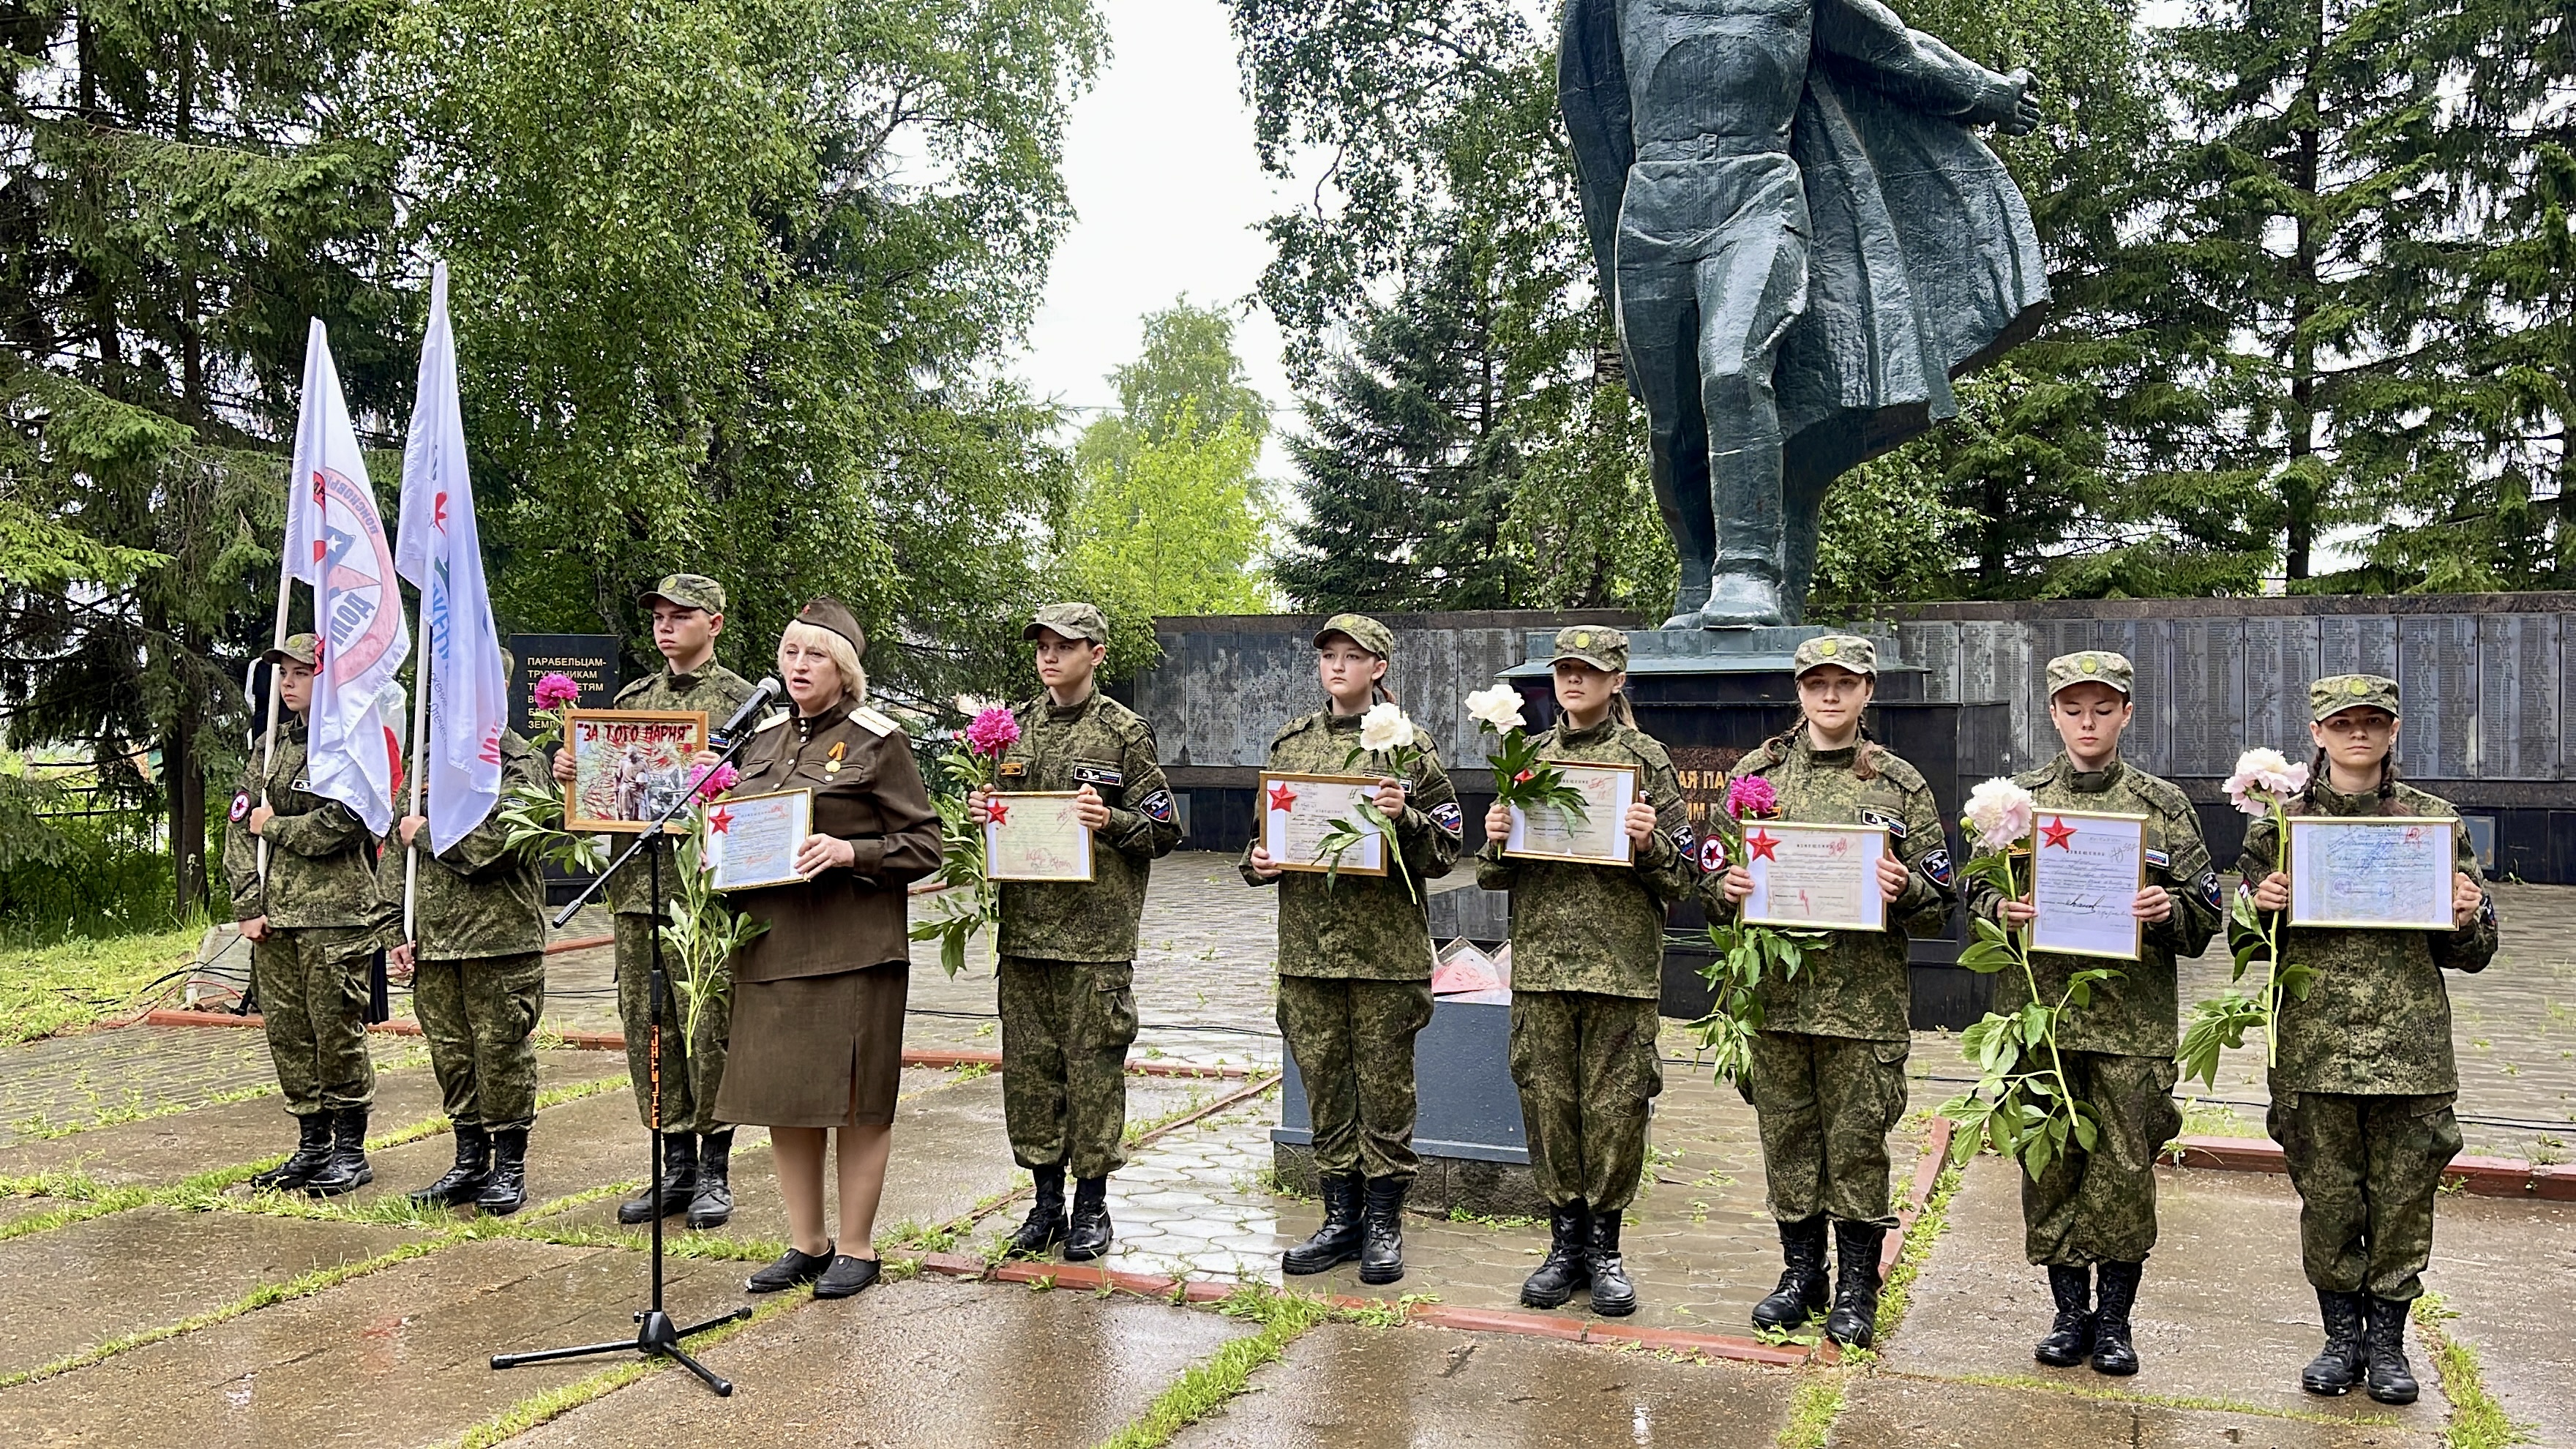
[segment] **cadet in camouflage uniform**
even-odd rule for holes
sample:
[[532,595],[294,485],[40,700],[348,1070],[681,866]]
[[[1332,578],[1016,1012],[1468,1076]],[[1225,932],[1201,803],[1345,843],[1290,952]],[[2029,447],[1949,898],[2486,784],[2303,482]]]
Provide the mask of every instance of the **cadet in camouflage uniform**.
[[[255,749],[230,805],[224,852],[234,916],[252,947],[252,970],[268,1043],[287,1109],[299,1121],[299,1147],[284,1163],[251,1179],[255,1188],[303,1189],[317,1196],[347,1192],[373,1180],[363,1147],[376,1079],[365,1039],[369,954],[358,946],[372,915],[374,841],[360,820],[343,805],[310,792],[307,768],[307,714],[320,645],[312,634],[296,634],[264,657],[280,674],[280,698],[292,717],[277,721],[274,755],[264,773]],[[263,877],[258,846],[269,846]]]
[[[1314,1236],[1283,1254],[1283,1272],[1315,1274],[1357,1257],[1363,1283],[1384,1284],[1402,1277],[1401,1212],[1418,1164],[1411,1142],[1416,1106],[1414,1039],[1431,1017],[1433,960],[1421,882],[1448,875],[1461,847],[1461,809],[1428,735],[1416,730],[1419,761],[1378,791],[1377,806],[1393,822],[1405,875],[1368,876],[1283,872],[1256,835],[1240,866],[1248,884],[1278,886],[1278,1022],[1306,1088],[1325,1219]],[[1384,624],[1360,614],[1331,617],[1313,639],[1329,707],[1291,722],[1273,739],[1265,769],[1300,774],[1386,774],[1384,757],[1348,764],[1373,695],[1393,701],[1382,685],[1395,641]]]
[[1664,922],[1670,907],[1697,887],[1697,844],[1670,756],[1635,724],[1623,693],[1628,641],[1617,629],[1577,625],[1559,631],[1551,660],[1560,718],[1533,742],[1543,758],[1572,763],[1617,763],[1638,768],[1640,795],[1623,824],[1631,844],[1632,864],[1616,867],[1502,855],[1511,813],[1499,803],[1488,812],[1477,878],[1483,889],[1512,891],[1513,994],[1509,1053],[1537,1184],[1551,1202],[1551,1249],[1521,1290],[1523,1304],[1553,1309],[1588,1282],[1595,1312],[1624,1317],[1638,1302],[1619,1251],[1622,1212],[1642,1186],[1651,1102],[1663,1085],[1657,1046]]
[[[1839,1344],[1867,1348],[1874,1330],[1883,1235],[1894,1226],[1886,1136],[1905,1113],[1910,1032],[1909,936],[1940,930],[1953,902],[1953,869],[1940,810],[1919,771],[1862,731],[1862,713],[1875,691],[1875,646],[1863,636],[1826,635],[1801,642],[1792,660],[1802,711],[1800,722],[1739,760],[1734,776],[1765,778],[1776,791],[1777,818],[1804,823],[1884,826],[1890,854],[1881,859],[1880,884],[1889,923],[1881,932],[1830,931],[1825,944],[1808,948],[1796,979],[1765,978],[1758,992],[1764,1026],[1753,1041],[1748,1096],[1757,1110],[1771,1209],[1779,1226],[1785,1269],[1777,1287],[1753,1312],[1756,1326],[1795,1328],[1828,1303],[1824,1252],[1829,1220],[1839,1266],[1825,1332]],[[1711,914],[1733,909],[1752,889],[1741,861],[1713,879]]]
[[[1011,1251],[1035,1255],[1060,1241],[1067,1260],[1086,1261],[1106,1254],[1113,1233],[1106,1205],[1107,1175],[1124,1164],[1125,1055],[1138,1030],[1132,982],[1138,928],[1152,861],[1170,852],[1180,839],[1177,808],[1159,763],[1151,724],[1097,689],[1093,675],[1106,654],[1108,628],[1099,609],[1083,602],[1041,607],[1024,629],[1022,638],[1036,641],[1038,671],[1047,691],[1014,710],[1021,733],[996,765],[1003,792],[1077,792],[1094,840],[1094,879],[1087,883],[1006,883],[999,886],[998,973],[1006,1122],[1016,1161],[1036,1178],[1037,1202],[1011,1241]],[[970,797],[970,818],[981,826],[990,796],[981,790]],[[1062,1184],[1068,1168],[1077,1182],[1069,1218]]]
[[[472,1201],[484,1213],[507,1216],[524,1204],[526,1141],[535,1116],[537,1065],[533,1034],[543,1008],[546,924],[540,868],[531,852],[508,850],[498,809],[444,852],[432,852],[425,816],[407,816],[396,825],[399,846],[386,849],[377,871],[384,917],[376,938],[412,976],[414,1004],[455,1139],[455,1161],[447,1173],[410,1197],[423,1206],[445,1207]],[[505,729],[500,738],[501,792],[545,790],[548,770],[523,737]],[[413,877],[413,942],[402,941],[406,873]]]
[[[2407,1404],[2419,1391],[2403,1350],[2406,1319],[2431,1251],[2434,1197],[2444,1167],[2463,1145],[2452,1109],[2457,1089],[2449,1004],[2441,970],[2480,971],[2498,948],[2498,923],[2465,824],[2455,825],[2454,932],[2282,928],[2281,959],[2316,973],[2305,999],[2284,999],[2277,1022],[2278,1060],[2270,1073],[2269,1133],[2283,1148],[2289,1174],[2302,1199],[2301,1232],[2305,1273],[2318,1294],[2327,1343],[2301,1376],[2309,1392],[2340,1396],[2361,1379],[2376,1401]],[[2288,816],[2456,817],[2449,803],[2398,781],[2391,753],[2398,725],[2399,691],[2392,679],[2360,674],[2323,678],[2311,684],[2312,736],[2318,750],[2310,786],[2285,804]],[[2268,815],[2249,826],[2238,868],[2259,911],[2282,912],[2289,905],[2289,877],[2279,872],[2279,835]],[[2234,945],[2243,950],[2258,934],[2241,921],[2230,923]]]
[[[2022,1174],[2027,1259],[2048,1271],[2057,1318],[2033,1351],[2038,1361],[2065,1368],[2086,1360],[2104,1374],[2125,1375],[2138,1371],[2129,1318],[2146,1257],[2157,1239],[2154,1159],[2182,1126],[2174,1100],[2177,1009],[2176,957],[2200,955],[2222,923],[2220,887],[2208,860],[2195,811],[2179,788],[2120,760],[2118,740],[2133,714],[2131,661],[2116,652],[2084,651],[2055,658],[2045,667],[2052,720],[2066,747],[2049,765],[2014,777],[2044,812],[2050,808],[2145,816],[2145,883],[2131,906],[2142,927],[2139,959],[2128,963],[2037,952],[2029,963],[2047,1005],[2061,1001],[2070,974],[2107,965],[2123,974],[2092,989],[2088,1005],[2068,1005],[2059,1020],[2058,1045],[2074,1093],[2095,1110],[2101,1135],[2094,1151],[2070,1145],[2035,1181]],[[2009,902],[1989,882],[1970,881],[1965,890],[1971,912],[2017,929],[2035,914],[2027,902]],[[2029,987],[2017,971],[1996,974],[1994,1011],[2013,1013],[2029,1002]]]
[[[661,1180],[617,1208],[620,1223],[637,1224],[686,1210],[691,1228],[720,1226],[730,1217],[729,1155],[734,1133],[713,1115],[725,1059],[730,991],[714,990],[693,1040],[679,1029],[678,994],[668,975],[679,968],[676,956],[666,948],[660,1101],[665,1153]],[[722,632],[726,595],[720,584],[704,576],[682,573],[663,578],[640,598],[654,620],[654,641],[667,667],[624,687],[613,700],[617,709],[704,712],[711,731],[720,728],[755,692],[751,684],[715,661],[715,639]],[[650,900],[656,863],[666,898],[676,885],[674,845],[660,840],[610,880],[620,1018],[638,1110],[647,1128],[653,1125],[652,1010],[651,970],[655,929],[668,916]],[[572,779],[571,753],[559,750],[553,768],[559,783]]]

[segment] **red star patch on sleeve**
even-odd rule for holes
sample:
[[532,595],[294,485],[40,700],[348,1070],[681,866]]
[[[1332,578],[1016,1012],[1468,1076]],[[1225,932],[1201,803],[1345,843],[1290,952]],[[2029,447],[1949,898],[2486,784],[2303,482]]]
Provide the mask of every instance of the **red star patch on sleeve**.
[[2042,827],[2044,842],[2043,848],[2052,847],[2067,850],[2071,855],[2071,840],[2076,832],[2076,828],[2066,824],[2061,817],[2053,817],[2051,821]]

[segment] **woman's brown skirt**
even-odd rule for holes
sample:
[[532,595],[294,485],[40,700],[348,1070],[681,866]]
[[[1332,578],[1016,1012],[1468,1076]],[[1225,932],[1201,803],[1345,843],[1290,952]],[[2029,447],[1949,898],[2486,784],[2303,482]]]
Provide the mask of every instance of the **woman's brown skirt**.
[[900,961],[834,975],[734,983],[728,1056],[715,1107],[716,1118],[726,1123],[815,1128],[891,1124],[898,1094],[909,963]]

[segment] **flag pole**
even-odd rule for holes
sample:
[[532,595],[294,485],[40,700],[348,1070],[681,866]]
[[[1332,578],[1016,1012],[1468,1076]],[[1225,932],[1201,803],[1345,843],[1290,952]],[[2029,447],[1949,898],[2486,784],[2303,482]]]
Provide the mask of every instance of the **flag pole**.
[[[418,657],[409,755],[410,765],[408,816],[420,816],[425,772],[422,755],[422,743],[427,719],[437,639],[430,631],[428,591],[422,589],[419,600],[419,636],[424,642]],[[405,846],[404,938],[407,943],[414,942],[418,849],[416,837]]]
[[[260,806],[268,806],[269,779],[273,766],[282,700],[282,662],[272,662],[270,667],[262,758]],[[282,653],[287,637],[293,575],[290,543],[281,543],[281,570],[272,642],[272,653]],[[268,843],[263,835],[255,834],[257,875],[264,888],[268,863]],[[297,484],[291,463],[290,496]]]

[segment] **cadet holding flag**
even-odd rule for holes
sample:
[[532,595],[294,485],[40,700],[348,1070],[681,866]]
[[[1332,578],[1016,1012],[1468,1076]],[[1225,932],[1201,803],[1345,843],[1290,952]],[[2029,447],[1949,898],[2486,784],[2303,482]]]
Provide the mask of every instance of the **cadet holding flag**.
[[[1001,884],[997,952],[1006,1121],[1015,1159],[1036,1177],[1036,1204],[1009,1243],[1014,1253],[1039,1254],[1061,1241],[1065,1259],[1085,1262],[1107,1253],[1114,1233],[1106,1205],[1107,1176],[1124,1163],[1125,1053],[1138,1031],[1131,977],[1151,861],[1169,853],[1180,838],[1176,806],[1158,761],[1151,724],[1097,689],[1095,673],[1107,654],[1108,627],[1099,609],[1087,603],[1061,603],[1039,608],[1022,633],[1036,644],[1036,667],[1046,692],[1014,710],[1021,732],[996,766],[1001,791],[1076,793],[1079,817],[1095,838],[1092,882]],[[991,791],[970,794],[969,817],[978,828],[988,822]],[[1077,1183],[1068,1216],[1063,1184],[1069,1170]]]
[[[1307,1089],[1325,1220],[1313,1236],[1282,1254],[1288,1274],[1314,1274],[1358,1257],[1362,1282],[1380,1285],[1402,1277],[1402,1203],[1418,1167],[1411,1141],[1416,1109],[1414,1038],[1431,1017],[1433,959],[1421,881],[1447,876],[1460,850],[1462,822],[1456,796],[1427,735],[1416,730],[1411,768],[1378,788],[1375,805],[1395,825],[1402,875],[1284,873],[1256,835],[1240,866],[1248,884],[1278,886],[1278,1023]],[[1285,725],[1270,747],[1265,769],[1289,773],[1348,774],[1365,768],[1346,764],[1361,739],[1361,721],[1376,699],[1394,704],[1385,686],[1394,640],[1386,625],[1360,614],[1331,617],[1313,638],[1328,708]]]
[[1623,691],[1628,650],[1625,634],[1599,625],[1559,630],[1551,663],[1559,720],[1533,742],[1545,760],[1632,765],[1640,772],[1638,795],[1621,824],[1631,846],[1632,864],[1613,866],[1503,856],[1512,814],[1499,802],[1488,812],[1477,874],[1480,887],[1511,892],[1512,1001],[1509,1064],[1519,1094],[1537,1185],[1551,1202],[1551,1249],[1520,1292],[1525,1305],[1554,1309],[1588,1284],[1593,1311],[1614,1317],[1634,1313],[1638,1299],[1620,1254],[1621,1216],[1641,1188],[1651,1101],[1662,1089],[1658,1040],[1664,924],[1670,907],[1698,884],[1695,842],[1674,767],[1664,747],[1637,727]]
[[[2436,1194],[2444,1168],[2463,1145],[2453,1110],[2458,1087],[2444,969],[2480,972],[2497,950],[2499,926],[2465,824],[2458,824],[2452,899],[2453,932],[2279,927],[2280,959],[2314,971],[2305,998],[2285,998],[2278,1009],[2278,1061],[2270,1071],[2269,1127],[2301,1199],[2302,1264],[2317,1293],[2327,1342],[2301,1376],[2307,1392],[2338,1397],[2359,1383],[2380,1403],[2412,1403],[2420,1391],[2404,1352],[2406,1320],[2430,1257]],[[2311,683],[2312,739],[2318,752],[2309,783],[2284,804],[2288,816],[2456,817],[2450,803],[2398,781],[2392,753],[2400,722],[2398,685],[2385,677],[2353,673]],[[2282,871],[2279,832],[2268,812],[2248,827],[2238,869],[2256,911],[2278,915],[2290,906],[2290,877]],[[2239,949],[2260,934],[2241,919],[2230,925]]]
[[[2014,777],[2040,807],[2145,816],[2145,882],[2129,908],[2143,927],[2137,961],[2116,963],[2120,978],[2094,985],[2086,1005],[2068,1004],[2056,1027],[2060,1059],[2072,1092],[2094,1110],[2100,1137],[2090,1152],[2072,1142],[2036,1179],[2021,1175],[2028,1261],[2046,1267],[2057,1314],[2033,1352],[2038,1361],[2065,1368],[2088,1359],[2097,1372],[2124,1376],[2138,1371],[2129,1318],[2146,1259],[2157,1238],[2154,1160],[2183,1124],[2173,1100],[2177,1014],[2176,957],[2200,955],[2222,923],[2220,888],[2207,856],[2196,812],[2178,787],[2126,763],[2120,756],[2121,735],[2134,715],[2131,661],[2116,652],[2086,650],[2049,661],[2050,718],[2065,747],[2047,766]],[[1970,911],[2017,930],[2037,914],[2029,899],[2008,900],[1990,882],[1977,878],[1966,887]],[[2047,1005],[2063,999],[2069,976],[2103,961],[2035,951],[2028,962]],[[2018,971],[1995,974],[1994,1011],[2010,1014],[2026,1006],[2030,989]]]
[[[638,1224],[685,1211],[690,1228],[720,1227],[732,1214],[728,1159],[734,1133],[713,1115],[727,1053],[729,991],[699,983],[708,1005],[693,1040],[666,1029],[662,1035],[661,1107],[666,1143],[663,1178],[617,1208],[620,1223]],[[666,576],[639,600],[651,613],[655,646],[667,667],[625,686],[614,699],[615,709],[704,711],[712,728],[723,724],[754,692],[754,686],[715,661],[715,643],[723,628],[726,594],[716,580],[680,572]],[[655,863],[641,854],[608,882],[613,909],[619,1012],[639,1114],[652,1127],[653,1095],[651,968],[654,932],[668,917],[668,903],[650,900]],[[667,893],[677,879],[674,846],[666,837],[647,848],[660,854],[658,870]],[[565,748],[554,755],[553,777],[562,784],[574,780],[573,754]]]
[[[1954,897],[1944,824],[1928,784],[1914,766],[1865,735],[1862,715],[1875,690],[1875,645],[1860,635],[1828,635],[1801,642],[1792,660],[1802,715],[1796,724],[1739,760],[1734,776],[1768,781],[1782,821],[1881,826],[1889,836],[1877,877],[1889,924],[1878,932],[1831,931],[1822,946],[1809,946],[1795,980],[1766,976],[1758,990],[1765,1028],[1754,1037],[1748,1094],[1758,1114],[1770,1205],[1782,1243],[1784,1273],[1751,1315],[1757,1327],[1794,1329],[1830,1303],[1825,1333],[1838,1344],[1867,1348],[1874,1333],[1884,1235],[1894,1224],[1886,1137],[1905,1113],[1910,1035],[1909,934],[1929,934],[1942,926]],[[1752,893],[1752,879],[1740,860],[1712,879],[1710,911],[1734,910]],[[1829,1299],[1825,1263],[1829,1225],[1838,1266]]]

